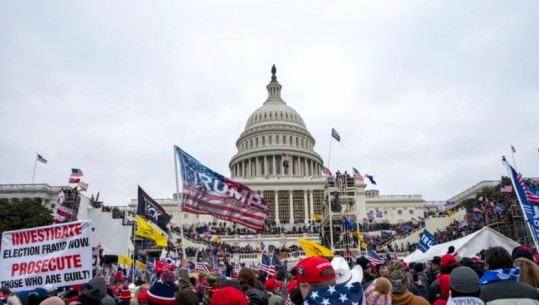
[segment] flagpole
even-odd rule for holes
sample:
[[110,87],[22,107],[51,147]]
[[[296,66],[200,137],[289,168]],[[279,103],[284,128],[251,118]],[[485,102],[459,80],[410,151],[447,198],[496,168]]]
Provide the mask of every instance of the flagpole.
[[515,170],[517,170],[517,168],[514,153],[515,155],[515,150],[513,146],[511,144],[511,148],[513,163]]
[[514,180],[513,174],[512,173],[504,156],[503,155],[502,160],[504,164],[505,165],[511,179],[516,194],[527,225],[533,239],[536,249],[538,248],[538,242],[536,238],[537,237],[533,230],[532,229],[526,212],[522,203],[522,200],[518,191],[517,184],[518,182]]
[[330,143],[329,148],[328,159],[328,163],[327,167],[328,169],[330,168],[330,164],[331,148],[332,140],[332,136],[330,136]]
[[[184,236],[182,218],[182,204],[180,198],[179,186],[178,167],[177,155],[176,150],[177,146],[173,146],[175,169],[176,185],[177,195],[176,197],[178,202],[179,214],[179,219],[180,231],[182,243],[182,250],[183,258],[186,259],[187,257],[184,244],[185,244],[185,240]],[[182,198],[184,196],[183,192],[182,194]]]
[[36,153],[36,157],[35,160],[33,173],[32,184],[34,184],[34,182],[36,170],[37,165],[38,153]]
[[[134,243],[133,258],[132,275],[132,279],[131,277],[132,283],[135,283],[135,275],[136,257],[136,243]],[[132,234],[134,237],[134,225],[133,223],[132,230]],[[134,241],[134,238],[133,239]]]

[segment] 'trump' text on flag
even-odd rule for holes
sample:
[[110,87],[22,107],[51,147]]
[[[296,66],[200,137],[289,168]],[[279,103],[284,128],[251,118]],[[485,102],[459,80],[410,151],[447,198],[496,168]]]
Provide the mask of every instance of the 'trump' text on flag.
[[266,202],[259,194],[242,184],[229,179],[203,165],[194,158],[176,146],[175,148],[176,154],[180,162],[180,170],[183,184],[182,201],[182,211],[198,214],[208,214],[224,220],[231,221],[240,224],[258,231],[263,231],[268,217],[267,215],[269,208]]

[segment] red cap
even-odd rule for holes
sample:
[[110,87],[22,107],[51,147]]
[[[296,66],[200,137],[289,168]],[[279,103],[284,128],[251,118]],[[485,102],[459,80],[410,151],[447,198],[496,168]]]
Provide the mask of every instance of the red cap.
[[216,290],[213,294],[210,304],[213,305],[248,305],[249,303],[247,296],[243,292],[236,288],[232,287],[226,287]]
[[453,267],[458,265],[458,264],[455,258],[452,254],[446,254],[441,257],[441,266],[444,267]]
[[278,287],[282,287],[282,285],[283,285],[281,281],[277,281],[275,278],[271,278],[265,282],[265,286],[266,290],[271,292],[272,291],[276,288]]
[[[297,267],[297,279],[299,283],[316,283],[331,280],[336,278],[335,272],[331,264],[327,259],[320,257],[308,257],[298,262]],[[329,272],[325,275],[321,275],[324,271],[329,269],[334,272]]]
[[288,294],[290,294],[294,288],[298,285],[298,281],[295,279],[293,280],[292,280],[287,284],[286,289]]

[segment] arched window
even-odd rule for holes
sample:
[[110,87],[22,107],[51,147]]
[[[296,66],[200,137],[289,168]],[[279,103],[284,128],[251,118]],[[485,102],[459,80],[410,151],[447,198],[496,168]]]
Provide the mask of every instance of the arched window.
[[262,139],[262,146],[266,145],[265,144],[265,136],[263,136]]

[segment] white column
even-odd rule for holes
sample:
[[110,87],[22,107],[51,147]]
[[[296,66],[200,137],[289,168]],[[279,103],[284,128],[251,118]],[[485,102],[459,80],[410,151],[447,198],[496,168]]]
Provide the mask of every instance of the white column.
[[309,216],[308,205],[308,191],[306,190],[304,190],[304,217],[305,215],[304,223],[307,223],[310,218]]
[[273,171],[272,174],[275,176],[277,173],[277,171],[275,159],[275,155],[272,156],[272,161],[271,161],[273,165],[272,167]]
[[280,224],[279,213],[279,204],[278,195],[278,191],[274,191],[275,195],[275,220],[276,224]]
[[248,161],[248,177],[251,177],[252,175],[252,170],[251,159],[253,158],[249,158]]
[[314,190],[310,190],[310,210],[312,214],[315,214],[314,209],[314,199],[313,201],[314,195],[313,196]]
[[289,200],[290,218],[290,224],[292,224],[294,223],[294,219],[293,202],[293,191],[291,190],[289,190]]

